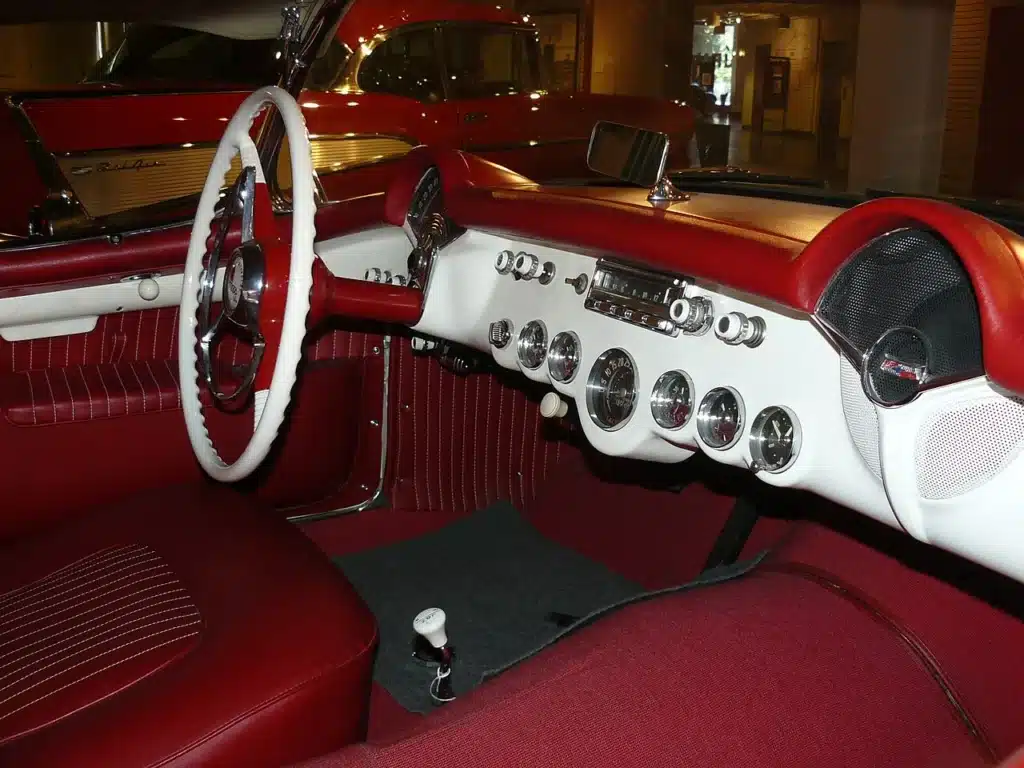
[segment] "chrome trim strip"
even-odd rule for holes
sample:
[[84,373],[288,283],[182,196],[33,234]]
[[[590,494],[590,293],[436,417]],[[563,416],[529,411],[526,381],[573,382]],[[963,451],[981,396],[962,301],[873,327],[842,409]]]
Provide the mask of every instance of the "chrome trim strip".
[[310,522],[358,512],[384,505],[384,493],[388,462],[388,432],[390,424],[390,376],[392,336],[383,336],[382,350],[384,365],[382,388],[383,398],[382,411],[380,424],[381,436],[379,475],[377,486],[371,496],[362,502],[322,513],[299,514],[286,517],[291,523]]
[[533,140],[527,141],[490,144],[475,144],[467,145],[466,151],[473,153],[487,152],[506,151],[520,149],[541,148],[551,146],[584,143],[590,140],[587,138],[561,138],[557,139]]

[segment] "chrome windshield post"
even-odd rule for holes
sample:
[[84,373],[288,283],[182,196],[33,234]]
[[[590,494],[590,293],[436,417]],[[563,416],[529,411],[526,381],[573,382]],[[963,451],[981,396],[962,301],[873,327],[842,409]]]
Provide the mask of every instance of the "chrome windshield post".
[[[350,0],[295,0],[282,8],[282,26],[278,36],[282,46],[281,57],[284,64],[278,85],[298,100],[305,85],[310,68],[319,55],[323,53],[335,33]],[[285,134],[284,124],[275,110],[263,124],[255,141],[267,182],[274,210],[278,212],[290,212],[290,202],[280,189],[278,171],[278,161]]]

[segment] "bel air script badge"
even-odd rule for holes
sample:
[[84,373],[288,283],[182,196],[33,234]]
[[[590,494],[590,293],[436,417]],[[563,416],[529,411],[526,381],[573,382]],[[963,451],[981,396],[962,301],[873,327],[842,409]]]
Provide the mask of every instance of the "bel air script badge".
[[122,171],[137,171],[164,166],[164,162],[156,160],[147,160],[140,158],[114,162],[105,161],[89,165],[73,166],[70,173],[75,176],[85,176],[94,173],[104,173]]

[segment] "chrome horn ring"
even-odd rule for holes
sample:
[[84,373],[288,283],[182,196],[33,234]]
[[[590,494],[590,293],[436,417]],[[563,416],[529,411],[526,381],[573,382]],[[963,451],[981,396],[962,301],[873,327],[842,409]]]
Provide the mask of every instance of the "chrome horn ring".
[[[225,197],[224,207],[213,243],[206,256],[207,264],[200,279],[198,321],[200,355],[199,364],[207,388],[219,402],[229,402],[247,398],[251,390],[266,347],[265,339],[259,328],[259,310],[265,283],[265,264],[262,249],[254,237],[254,205],[256,170],[252,165],[243,169]],[[252,360],[239,385],[230,392],[223,391],[214,374],[213,351],[216,341],[228,323],[245,333],[253,345]],[[226,265],[219,316],[212,320],[216,280],[225,241],[233,220],[241,213],[241,243],[232,253]]]

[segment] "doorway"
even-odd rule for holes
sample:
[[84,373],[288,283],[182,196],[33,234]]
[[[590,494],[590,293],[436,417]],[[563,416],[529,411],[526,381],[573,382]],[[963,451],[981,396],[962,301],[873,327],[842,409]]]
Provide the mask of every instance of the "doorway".
[[822,46],[820,100],[819,116],[817,129],[818,139],[818,162],[820,167],[839,170],[844,167],[840,139],[844,94],[844,78],[849,66],[849,45],[844,41],[824,42]]
[[1024,6],[998,6],[991,9],[977,144],[973,192],[979,197],[1024,199],[1024,155],[1021,151],[1020,138],[1020,127],[1024,114],[1019,91],[1019,44],[1024,37]]

